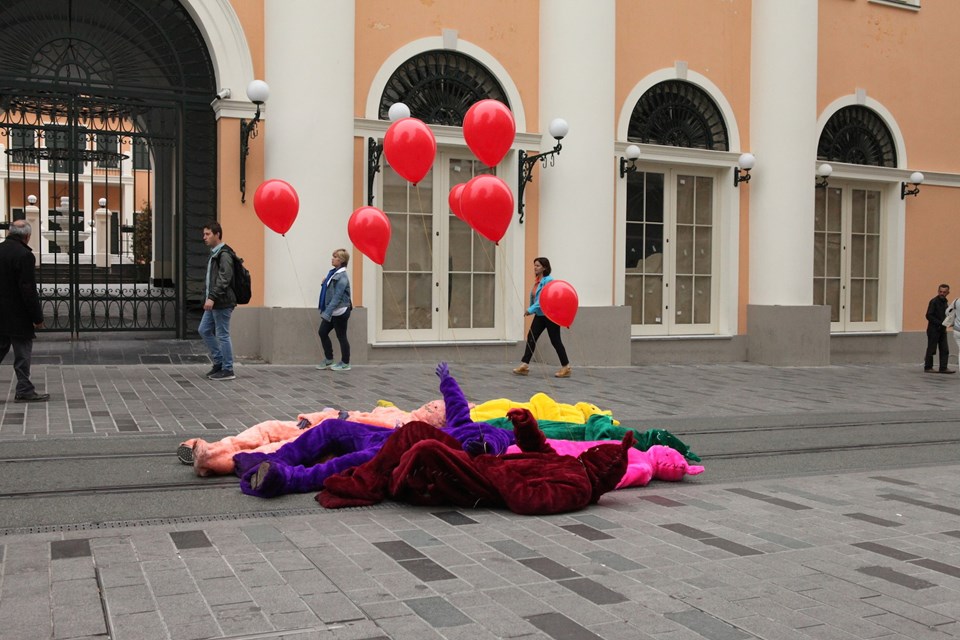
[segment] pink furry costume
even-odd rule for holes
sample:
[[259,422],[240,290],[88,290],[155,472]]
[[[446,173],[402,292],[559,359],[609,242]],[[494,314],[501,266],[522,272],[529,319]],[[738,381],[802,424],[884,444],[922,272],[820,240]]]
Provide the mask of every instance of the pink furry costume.
[[[669,481],[681,481],[685,475],[698,475],[705,470],[703,466],[689,464],[682,454],[672,448],[662,445],[654,445],[644,452],[632,446],[627,452],[628,459],[625,472],[615,488],[619,489],[638,486],[646,486],[653,479]],[[547,438],[546,443],[558,454],[576,457],[595,446],[603,444],[609,444],[611,440],[601,441],[581,441],[559,440]],[[507,448],[507,454],[520,453],[521,449],[516,444]]]
[[419,420],[440,428],[445,424],[445,408],[442,400],[432,400],[410,413],[393,406],[379,406],[368,412],[327,409],[316,413],[299,414],[296,422],[292,421],[268,420],[249,428],[237,435],[227,437],[215,442],[208,442],[199,438],[189,439],[180,444],[177,451],[178,459],[185,464],[192,464],[197,476],[226,475],[234,473],[233,455],[242,451],[255,451],[265,453],[272,453],[285,443],[299,436],[305,428],[311,428],[330,418],[338,418],[370,425],[392,428],[413,420]]

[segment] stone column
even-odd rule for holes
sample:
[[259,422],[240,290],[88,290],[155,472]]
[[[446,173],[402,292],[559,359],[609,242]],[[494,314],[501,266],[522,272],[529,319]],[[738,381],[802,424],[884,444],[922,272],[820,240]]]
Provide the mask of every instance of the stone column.
[[266,119],[264,137],[265,179],[284,179],[297,190],[301,204],[297,220],[284,238],[267,229],[265,244],[265,307],[299,308],[314,307],[323,277],[330,265],[323,257],[340,247],[351,248],[345,225],[353,210],[354,150],[354,1],[346,0],[318,2],[314,0],[265,0],[265,81],[270,85],[270,97],[265,106]]
[[36,197],[32,195],[28,197],[28,202],[24,208],[25,219],[27,223],[31,225],[32,230],[29,245],[35,256],[38,264],[40,260],[39,255],[40,241],[42,237],[40,225],[40,210],[36,203]]
[[99,206],[94,212],[93,218],[95,223],[94,227],[95,243],[95,263],[97,267],[106,268],[110,266],[109,240],[110,225],[109,222],[110,212],[105,208],[106,202],[105,198],[99,200]]
[[813,306],[814,188],[814,167],[817,143],[817,0],[794,0],[790,2],[754,2],[752,8],[750,150],[757,158],[751,181],[738,188],[749,191],[750,205],[749,251],[748,360],[770,364],[829,364],[829,307]]
[[[540,94],[539,131],[543,134],[541,151],[550,150],[556,143],[549,133],[549,122],[558,117],[566,120],[570,128],[553,166],[541,169],[527,189],[535,189],[539,197],[539,254],[550,258],[554,277],[567,281],[577,290],[580,306],[571,332],[564,331],[564,341],[571,359],[576,364],[630,364],[630,349],[622,347],[630,341],[630,313],[628,307],[614,307],[613,277],[614,207],[615,72],[616,0],[540,0]],[[550,361],[553,350],[541,347],[544,356]]]

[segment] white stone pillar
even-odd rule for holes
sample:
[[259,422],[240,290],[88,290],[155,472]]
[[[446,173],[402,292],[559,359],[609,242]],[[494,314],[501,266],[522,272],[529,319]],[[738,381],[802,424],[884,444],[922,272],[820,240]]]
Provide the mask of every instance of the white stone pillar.
[[99,207],[94,211],[95,259],[96,267],[105,268],[110,266],[109,259],[110,257],[109,252],[110,212],[105,208],[106,202],[106,198],[101,198],[99,202]]
[[750,150],[757,158],[751,182],[739,188],[749,191],[750,205],[750,304],[769,305],[812,305],[815,190],[813,170],[817,145],[817,0],[792,0],[788,2],[753,2],[750,131]]
[[[121,184],[121,196],[122,200],[120,225],[125,225],[129,226],[134,224],[134,188],[132,184]],[[133,263],[133,251],[132,234],[121,232],[120,237],[121,237],[120,250],[122,263]]]
[[[265,107],[265,179],[284,179],[297,190],[301,204],[297,220],[284,238],[267,229],[265,245],[265,306],[300,308],[315,306],[322,278],[330,266],[327,257],[337,247],[351,248],[346,226],[353,209],[354,151],[354,50],[355,10],[353,0],[265,0],[265,81],[270,85],[270,96]],[[258,186],[250,185],[248,194]]]
[[613,302],[613,269],[614,205],[613,143],[615,138],[615,44],[616,0],[542,0],[540,4],[540,98],[539,131],[543,133],[542,150],[548,150],[557,143],[548,133],[550,120],[560,117],[568,122],[570,129],[554,165],[541,170],[528,189],[535,186],[539,195],[539,223],[540,253],[551,260],[555,277],[570,282],[577,291],[581,306],[611,306]]
[[749,250],[749,301],[747,313],[748,357],[751,361],[775,365],[818,365],[830,363],[830,308],[813,305],[814,189],[817,137],[817,84],[818,0],[792,0],[788,2],[753,2],[752,7],[750,150],[757,158],[751,181],[738,187],[750,195]]
[[[42,238],[40,224],[40,210],[36,203],[36,197],[32,195],[28,197],[28,202],[24,208],[25,220],[31,227],[31,237],[28,244],[33,252],[39,265],[39,257],[40,239]],[[34,202],[29,202],[32,197]]]

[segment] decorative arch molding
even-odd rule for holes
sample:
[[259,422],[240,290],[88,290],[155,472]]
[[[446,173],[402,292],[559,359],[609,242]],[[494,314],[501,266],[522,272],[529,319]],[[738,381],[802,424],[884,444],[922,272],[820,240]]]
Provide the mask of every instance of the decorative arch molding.
[[[370,85],[366,101],[364,117],[371,120],[378,120],[381,98],[389,80],[396,70],[408,60],[419,54],[433,50],[450,48],[444,46],[444,40],[440,35],[415,40],[398,49],[387,58],[376,73]],[[492,73],[500,83],[509,101],[518,132],[523,132],[527,130],[525,112],[519,90],[508,72],[497,59],[484,49],[462,39],[458,39],[454,50],[475,59]]]
[[238,17],[229,0],[181,0],[183,7],[192,18],[205,41],[213,64],[218,88],[230,88],[232,98],[213,102],[217,117],[252,117],[256,107],[246,99],[246,86],[254,77],[253,61],[246,38]]
[[686,70],[679,65],[676,67],[663,69],[653,72],[637,83],[628,95],[622,106],[617,126],[617,140],[627,140],[630,120],[635,106],[646,92],[659,83],[670,80],[679,80],[688,82],[700,88],[713,100],[720,112],[726,125],[730,152],[741,152],[741,143],[738,125],[732,107],[720,89],[706,77],[694,71]]
[[863,94],[859,93],[844,96],[835,100],[825,107],[817,121],[817,139],[819,140],[823,133],[825,127],[830,118],[843,108],[851,106],[861,106],[872,110],[883,122],[889,130],[895,144],[897,163],[897,168],[904,169],[908,167],[907,157],[904,137],[900,128],[892,113],[879,102]]

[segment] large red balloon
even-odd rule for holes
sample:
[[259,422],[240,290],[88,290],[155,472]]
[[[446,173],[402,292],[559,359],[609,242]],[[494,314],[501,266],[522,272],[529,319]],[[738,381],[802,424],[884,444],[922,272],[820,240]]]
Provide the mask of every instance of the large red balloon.
[[461,183],[454,186],[450,191],[448,197],[448,203],[451,210],[458,218],[467,222],[466,218],[463,216],[460,199],[466,183]]
[[264,181],[257,189],[254,196],[254,208],[257,215],[265,225],[277,233],[284,235],[292,226],[297,216],[299,209],[299,197],[293,186],[283,180],[277,179]]
[[579,306],[578,296],[572,285],[562,280],[552,280],[543,287],[540,294],[540,306],[547,318],[561,326],[569,328],[573,322]]
[[415,185],[423,179],[432,167],[436,153],[436,141],[433,133],[428,126],[420,120],[410,117],[394,122],[388,129],[385,135],[383,147],[384,153],[390,166],[402,177]]
[[473,177],[461,191],[460,204],[463,217],[473,229],[491,241],[498,243],[508,229],[514,210],[514,199],[509,187],[501,178],[487,174]]
[[468,146],[478,158],[489,167],[493,167],[500,163],[514,141],[516,130],[515,120],[511,111],[504,103],[493,99],[484,99],[472,105],[464,117],[463,126],[464,138]]
[[392,233],[392,229],[389,219],[383,211],[375,207],[365,206],[354,211],[350,216],[347,227],[349,236],[353,244],[365,255],[378,265],[383,264]]

